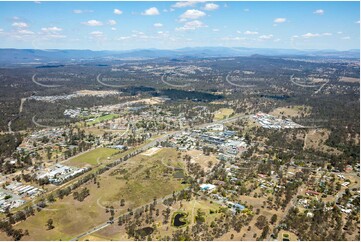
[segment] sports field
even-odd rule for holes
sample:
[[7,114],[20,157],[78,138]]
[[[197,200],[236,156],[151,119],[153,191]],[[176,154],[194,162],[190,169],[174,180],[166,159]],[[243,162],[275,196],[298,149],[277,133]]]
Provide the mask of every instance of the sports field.
[[120,152],[120,150],[109,148],[105,148],[101,147],[84,153],[71,159],[64,164],[66,164],[78,167],[82,167],[86,165],[90,165],[94,166],[101,163],[103,161],[107,160],[107,158],[119,152]]
[[109,114],[107,115],[101,116],[94,119],[93,121],[87,122],[87,125],[91,125],[99,123],[103,121],[111,120],[120,116],[116,114]]

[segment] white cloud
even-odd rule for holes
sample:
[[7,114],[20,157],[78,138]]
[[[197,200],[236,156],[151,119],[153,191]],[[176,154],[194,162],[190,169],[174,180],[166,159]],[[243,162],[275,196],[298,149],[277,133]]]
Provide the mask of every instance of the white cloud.
[[323,15],[324,14],[324,10],[323,9],[320,9],[316,10],[312,13],[319,15]]
[[66,36],[65,35],[55,34],[50,34],[45,36],[46,38],[59,39],[66,38]]
[[114,9],[113,13],[119,15],[121,15],[123,12],[119,9]]
[[312,38],[324,36],[332,36],[332,33],[324,32],[326,33],[320,33],[322,34],[316,33],[307,33],[301,36],[304,38]]
[[190,9],[183,13],[180,17],[182,19],[197,19],[206,15],[203,11],[201,11],[194,9]]
[[89,34],[95,37],[99,37],[103,36],[103,32],[99,31],[94,31]]
[[111,25],[115,25],[118,23],[114,20],[108,20],[108,24]]
[[114,27],[112,27],[111,30],[115,31],[117,29]]
[[44,32],[58,32],[62,31],[62,28],[60,28],[55,26],[53,27],[48,27],[47,28],[45,27],[40,29]]
[[35,33],[33,32],[28,30],[20,29],[22,30],[18,30],[17,33],[27,35],[32,35]]
[[259,33],[255,31],[250,31],[248,30],[243,33],[246,35],[255,35],[259,34]]
[[275,21],[273,22],[278,23],[284,23],[286,20],[286,18],[277,18],[273,20]]
[[345,40],[349,40],[352,39],[348,36],[344,36],[346,37],[342,37],[341,39]]
[[338,32],[337,33],[337,34],[341,34],[344,33],[340,31]]
[[159,27],[163,27],[163,24],[161,23],[156,23],[152,26],[159,28]]
[[251,10],[247,8],[242,10],[245,12],[249,12]]
[[321,35],[317,33],[307,33],[301,36],[304,38],[309,38],[318,37]]
[[219,7],[219,5],[212,3],[209,3],[205,4],[205,5],[203,9],[209,11],[217,10]]
[[195,21],[186,22],[183,27],[177,28],[176,27],[176,31],[181,31],[194,30],[200,28],[209,27],[203,23],[202,22],[198,20],[193,20]]
[[119,40],[124,40],[132,38],[129,36],[122,36],[116,39]]
[[282,40],[278,38],[274,40],[274,42],[278,42]]
[[142,15],[146,15],[150,16],[154,15],[158,15],[160,14],[158,9],[156,7],[152,7],[148,9],[143,12]]
[[71,11],[75,14],[90,13],[95,12],[92,10],[83,10],[78,9]]
[[259,36],[259,39],[264,40],[270,39],[273,38],[273,35],[271,34],[267,35],[263,35]]
[[221,40],[230,41],[242,41],[247,39],[243,37],[224,37],[222,38],[221,39]]
[[18,28],[24,28],[28,27],[28,24],[24,22],[15,22],[11,25]]
[[181,1],[183,2],[178,2],[173,5],[172,6],[172,7],[177,8],[190,7],[195,5],[196,4],[198,3],[195,1]]
[[104,24],[102,22],[95,20],[90,20],[86,22],[81,23],[88,26],[101,26]]
[[213,32],[219,32],[220,30],[216,28],[212,29]]

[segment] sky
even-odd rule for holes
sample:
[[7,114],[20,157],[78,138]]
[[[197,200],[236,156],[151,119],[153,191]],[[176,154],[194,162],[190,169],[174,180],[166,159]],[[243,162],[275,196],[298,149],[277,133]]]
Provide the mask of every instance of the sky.
[[174,49],[186,47],[208,47],[212,46],[262,48],[309,49],[324,49],[347,50],[360,48],[360,5],[359,1],[347,2],[227,2],[222,1],[172,2],[158,1],[136,2],[115,1],[111,2],[0,2],[0,48],[62,49],[120,50],[153,48],[160,49]]

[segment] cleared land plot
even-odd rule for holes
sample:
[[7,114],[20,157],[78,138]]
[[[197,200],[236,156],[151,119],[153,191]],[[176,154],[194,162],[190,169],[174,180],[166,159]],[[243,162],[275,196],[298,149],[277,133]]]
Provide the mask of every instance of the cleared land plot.
[[220,109],[214,113],[214,120],[222,120],[227,118],[234,113],[233,109],[227,108],[222,108]]
[[359,83],[360,81],[360,79],[359,78],[347,77],[341,77],[340,80],[342,82],[355,83]]
[[337,149],[326,145],[325,142],[328,138],[330,134],[330,131],[326,129],[321,129],[317,130],[311,130],[305,135],[304,142],[304,149],[313,149],[321,151],[327,153],[332,153],[338,155],[342,153],[341,151],[337,150]]
[[[75,201],[72,195],[59,199],[42,211],[15,226],[15,228],[29,229],[30,235],[23,238],[23,240],[69,240],[84,232],[89,230],[98,225],[105,222],[109,219],[110,214],[105,212],[105,206],[110,205],[114,206],[115,212],[115,217],[125,212],[129,208],[136,208],[146,203],[152,202],[154,198],[160,198],[185,188],[179,180],[173,179],[173,174],[164,172],[168,170],[161,162],[157,162],[162,157],[173,160],[177,160],[177,152],[173,149],[162,149],[158,154],[153,157],[145,159],[143,155],[138,155],[119,165],[97,177],[100,187],[92,181],[89,182],[77,190],[78,192],[84,187],[89,188],[90,194],[83,202]],[[47,230],[46,222],[49,218],[53,219],[55,228],[51,230]],[[10,240],[4,233],[0,233],[0,240]],[[123,197],[125,200],[125,206],[121,207],[119,202]]]
[[210,169],[209,166],[209,160],[212,164],[212,166],[219,163],[219,161],[215,155],[213,154],[207,156],[203,154],[203,151],[197,150],[191,150],[184,153],[191,157],[191,161],[190,162],[198,163],[202,168],[203,169],[207,170]]
[[95,166],[99,164],[103,161],[115,154],[121,151],[119,150],[110,148],[106,148],[100,147],[75,157],[66,162],[65,164],[71,165],[79,167],[82,167],[86,165],[90,165]]
[[160,149],[161,148],[156,147],[152,147],[154,148],[151,148],[148,150],[142,153],[142,155],[147,156],[152,156],[156,154]]
[[[272,112],[268,113],[274,116],[279,117],[285,116],[288,117],[296,117],[300,116],[302,112],[306,115],[310,112],[310,107],[298,106],[293,106],[291,107],[281,107],[274,109]],[[305,112],[304,109],[304,108],[306,108]]]

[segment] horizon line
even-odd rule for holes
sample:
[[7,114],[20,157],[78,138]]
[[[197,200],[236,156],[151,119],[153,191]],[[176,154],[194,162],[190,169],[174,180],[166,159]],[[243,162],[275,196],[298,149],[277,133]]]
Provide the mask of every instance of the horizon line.
[[120,51],[127,51],[148,50],[165,50],[172,51],[184,49],[189,48],[220,48],[235,49],[239,48],[250,49],[259,49],[280,50],[286,50],[307,51],[336,51],[338,52],[351,51],[355,50],[360,52],[360,48],[344,49],[345,50],[335,49],[307,49],[285,48],[279,48],[253,47],[235,46],[231,47],[223,46],[196,46],[190,47],[192,46],[185,46],[187,47],[172,48],[168,49],[154,48],[144,48],[122,49],[117,49],[119,50],[111,49],[92,49],[60,48],[27,48],[5,47],[0,47],[0,50],[10,49],[19,50],[71,50],[92,51],[115,51],[113,52]]

